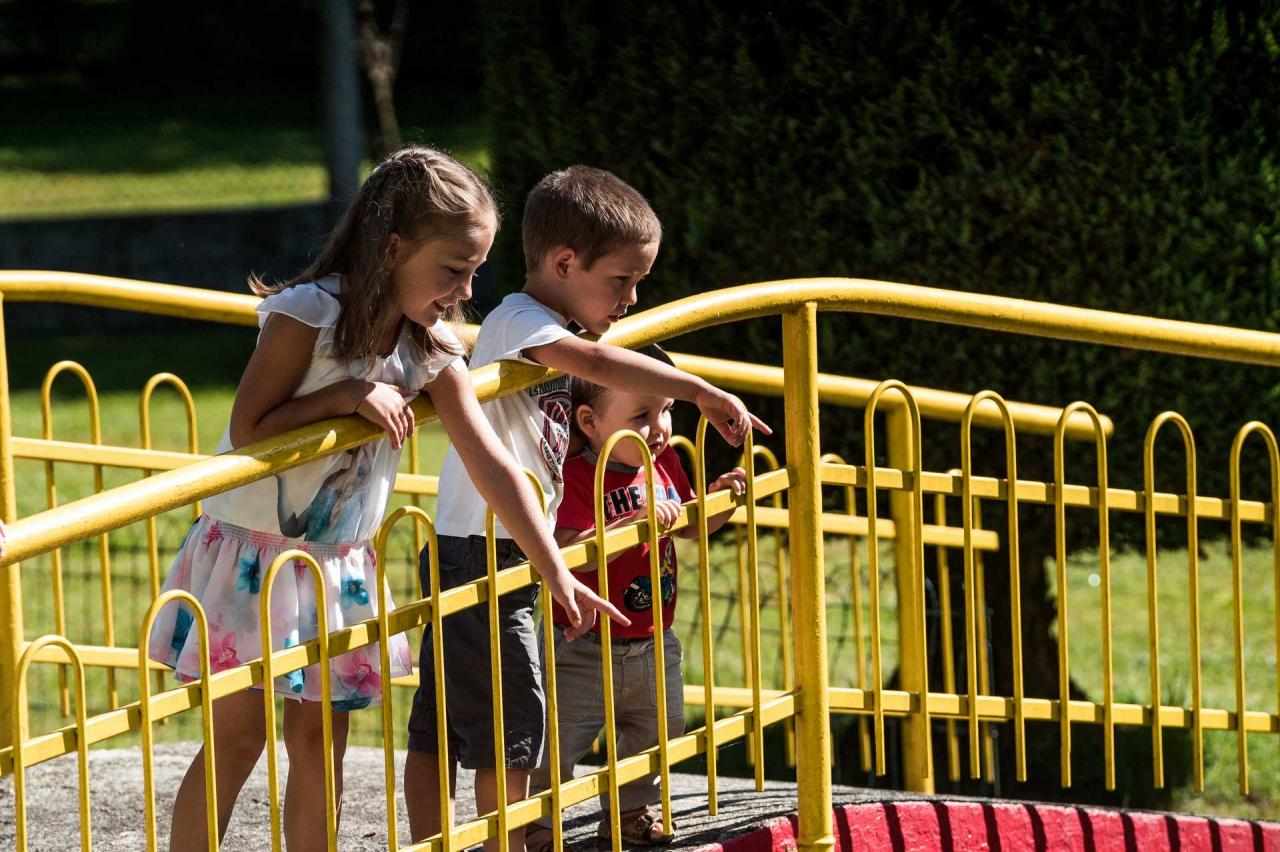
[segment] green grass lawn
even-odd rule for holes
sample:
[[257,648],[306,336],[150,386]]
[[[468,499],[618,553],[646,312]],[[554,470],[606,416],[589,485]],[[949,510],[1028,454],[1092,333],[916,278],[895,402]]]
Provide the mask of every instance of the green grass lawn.
[[[1273,818],[1280,812],[1280,745],[1274,736],[1251,734],[1249,748],[1251,795],[1243,802],[1238,794],[1236,733],[1212,732],[1205,734],[1206,791],[1198,797],[1187,786],[1174,799],[1184,809]],[[1112,560],[1113,630],[1113,671],[1116,701],[1143,703],[1150,702],[1146,561],[1145,553],[1124,553]],[[1200,566],[1201,648],[1204,706],[1235,710],[1231,559],[1224,541],[1206,544]],[[1244,652],[1248,709],[1276,712],[1276,630],[1271,546],[1248,547],[1243,554],[1245,646]],[[1160,668],[1164,703],[1190,707],[1191,691],[1186,551],[1166,551],[1159,554]],[[1102,696],[1101,590],[1096,553],[1077,553],[1069,559],[1068,583],[1070,632],[1069,645],[1073,679],[1097,701]]]
[[[325,200],[328,191],[317,94],[246,92],[228,95],[173,96],[160,103],[131,94],[99,99],[71,87],[4,88],[3,94],[12,115],[41,116],[40,121],[13,121],[0,130],[0,219],[223,209],[308,203]],[[442,146],[482,172],[489,164],[485,125],[480,108],[433,102],[421,93],[407,92],[400,96],[399,107],[404,140]]]

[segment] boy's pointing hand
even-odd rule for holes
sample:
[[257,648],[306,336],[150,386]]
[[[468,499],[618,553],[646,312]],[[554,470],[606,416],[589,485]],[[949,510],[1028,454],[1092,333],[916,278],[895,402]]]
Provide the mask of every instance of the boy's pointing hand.
[[773,434],[771,428],[750,412],[739,398],[713,386],[710,386],[695,399],[695,403],[712,426],[733,446],[739,446],[743,444],[750,429],[754,428],[767,435]]
[[602,598],[574,577],[566,568],[553,577],[545,579],[547,590],[564,609],[570,620],[570,627],[564,634],[567,641],[571,641],[588,632],[594,627],[598,613],[603,613],[618,623],[627,626],[632,622],[612,604]]

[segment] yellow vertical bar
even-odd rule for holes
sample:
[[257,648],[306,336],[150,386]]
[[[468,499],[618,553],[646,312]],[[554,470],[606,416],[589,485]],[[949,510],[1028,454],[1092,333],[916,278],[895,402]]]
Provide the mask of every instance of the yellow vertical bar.
[[[63,589],[63,548],[53,548],[49,555],[54,591],[54,632],[61,636],[67,636],[67,601]],[[46,376],[40,393],[41,435],[46,441],[54,439],[54,422],[52,418],[52,403],[50,397],[52,377]],[[72,702],[67,685],[67,666],[58,665],[58,707],[64,716],[72,712]],[[53,462],[45,462],[45,504],[51,509],[58,505],[58,486]]]
[[875,480],[874,409],[864,412],[864,444],[866,480],[866,508],[868,523],[867,550],[868,560],[871,657],[872,728],[874,741],[874,770],[877,777],[886,774],[886,752],[883,695],[883,672],[881,630],[878,518],[878,493]]
[[508,852],[510,844],[508,834],[508,805],[507,764],[505,750],[505,729],[503,703],[501,654],[499,622],[500,617],[497,584],[497,563],[495,517],[491,507],[486,509],[486,521],[487,603],[489,616],[489,634],[491,669],[491,687],[493,699],[492,718],[494,740],[498,838],[500,852]]
[[6,733],[13,745],[13,764],[15,804],[16,852],[27,852],[25,785],[25,741],[27,734],[27,692],[26,675],[31,663],[42,648],[52,645],[62,648],[70,659],[75,681],[76,705],[76,723],[75,738],[77,754],[80,839],[82,852],[91,852],[91,828],[86,695],[83,663],[75,647],[62,636],[46,635],[35,639],[19,658],[14,669],[14,690],[11,705],[11,726]]
[[[775,528],[772,532],[774,551],[779,621],[780,653],[781,668],[777,679],[783,691],[790,692],[794,689],[794,667],[788,579],[786,573],[786,554],[783,529]],[[794,719],[788,718],[783,721],[785,758],[786,766],[795,768],[795,738]],[[750,450],[753,456],[764,460],[770,471],[776,470],[780,467],[776,455],[767,447],[753,445]],[[782,491],[771,495],[770,501],[773,508],[784,509]],[[754,506],[750,510],[749,525],[754,518]]]
[[[543,673],[548,712],[547,717],[547,740],[550,781],[550,795],[552,815],[552,841],[556,850],[564,847],[560,754],[558,703],[558,689],[555,660],[553,610],[551,595],[547,593],[541,596],[546,658]],[[526,468],[525,473],[538,499],[541,513],[546,515],[546,495],[542,492],[541,482],[535,474]]]
[[[409,444],[408,461],[410,474],[420,474],[420,432],[415,428]],[[413,530],[413,540],[416,553],[421,553],[424,543],[422,526],[414,523]],[[415,493],[410,496],[410,502],[414,507],[421,508],[421,495]]]
[[[1055,558],[1057,591],[1056,600],[1058,631],[1058,660],[1060,763],[1060,786],[1070,789],[1072,781],[1071,758],[1069,646],[1069,597],[1067,587],[1065,535],[1065,470],[1064,445],[1061,438],[1056,438],[1054,448],[1054,478]],[[1062,434],[1067,415],[1065,411],[1059,421],[1058,433]]]
[[552,825],[552,841],[555,849],[564,849],[561,759],[559,736],[558,693],[555,653],[555,628],[551,594],[545,592],[542,596],[542,616],[544,632],[545,661],[544,674],[548,710],[547,737]]
[[[856,670],[859,690],[866,691],[866,655],[863,622],[862,580],[857,536],[851,534],[848,538],[849,547],[851,580],[853,584],[852,604],[854,609],[853,618],[853,627],[855,634],[855,652],[857,656]],[[857,718],[862,771],[869,772],[871,768],[872,751],[870,740],[870,730],[866,716],[860,714]],[[856,517],[856,492],[853,486],[847,486],[846,491],[847,512],[850,517]],[[874,578],[868,578],[869,582]]]
[[785,406],[786,454],[790,479],[789,509],[796,663],[797,717],[797,788],[799,804],[797,846],[799,850],[826,850],[834,848],[832,813],[830,712],[828,684],[824,562],[821,512],[819,403],[817,389],[817,304],[809,302],[782,316],[783,361],[787,384]]
[[[939,544],[935,551],[938,576],[938,589],[940,605],[940,631],[942,644],[944,692],[955,695],[954,644],[952,633],[952,614],[950,580],[947,547]],[[948,761],[948,778],[955,784],[961,780],[959,746],[955,721],[949,718],[945,723]],[[935,523],[942,527],[947,525],[945,494],[935,494]]]
[[708,420],[701,416],[697,428],[694,458],[695,484],[698,512],[698,530],[701,625],[704,700],[705,748],[707,776],[708,813],[713,816],[718,815],[717,773],[718,749],[715,733],[714,663],[715,653],[712,632],[711,585],[711,572],[709,550],[709,531],[706,511],[707,485],[706,477],[705,444]]
[[277,566],[286,564],[276,560],[268,571],[260,586],[260,624],[262,652],[262,688],[264,707],[265,748],[267,764],[269,823],[271,835],[271,847],[274,852],[280,852],[282,845],[281,806],[279,792],[279,776],[277,750],[276,697],[274,691],[274,676],[270,599],[270,593],[277,571]]
[[[14,563],[0,567],[0,696],[15,696],[18,688],[17,668],[22,652],[24,634],[20,564]],[[8,523],[16,521],[16,505],[12,445],[12,419],[3,313],[3,297],[0,293],[0,519]],[[18,723],[23,722],[18,702],[0,701],[0,748],[14,744],[19,740],[11,737]]]
[[[763,791],[765,763],[764,746],[764,728],[762,716],[762,675],[763,661],[761,653],[760,595],[758,553],[758,529],[756,521],[755,484],[755,457],[753,441],[753,432],[749,430],[745,442],[744,460],[746,467],[747,564],[749,585],[749,608],[753,615],[750,627],[750,653],[753,663],[751,682],[752,702],[752,739],[756,756],[754,775],[757,791]],[[785,632],[780,635],[784,646],[786,642]]]
[[[601,647],[601,671],[604,702],[606,754],[606,777],[609,811],[611,815],[610,839],[612,852],[621,852],[620,815],[620,791],[617,776],[617,737],[612,658],[611,618],[601,618],[599,622]],[[608,566],[605,544],[606,520],[604,508],[606,460],[614,442],[610,438],[597,458],[594,487],[595,543],[597,562],[597,578],[600,597],[609,601]]]
[[904,384],[895,382],[881,384],[877,390],[897,388],[907,404],[887,411],[888,459],[890,468],[911,472],[912,493],[894,490],[890,494],[890,512],[896,526],[895,565],[899,593],[898,600],[900,664],[899,671],[902,688],[919,696],[920,713],[907,715],[902,722],[902,748],[904,783],[907,789],[925,793],[933,793],[932,749],[928,704],[927,653],[925,634],[924,576],[923,569],[921,456],[919,414],[914,401]]
[[[388,578],[386,568],[388,561],[387,551],[390,532],[398,521],[408,515],[414,520],[415,542],[422,537],[421,530],[425,528],[431,544],[430,559],[434,561],[437,555],[434,528],[429,517],[417,505],[395,509],[380,526],[374,541],[374,557],[377,606],[379,663],[381,676],[381,716],[384,757],[385,791],[389,849],[393,852],[399,848],[397,818],[394,743],[394,718],[391,679]],[[449,775],[445,772],[441,774],[441,790],[447,793]],[[432,596],[431,604],[433,623],[438,598]],[[448,828],[442,836],[443,845],[448,849]],[[446,800],[440,816],[445,820],[448,809]]]
[[[431,597],[431,627],[433,639],[433,673],[435,684],[437,750],[440,800],[439,804],[441,824],[442,852],[451,852],[453,845],[453,815],[451,807],[450,774],[451,763],[448,753],[448,735],[443,640],[443,614],[439,603],[441,599],[440,574],[437,536],[434,526],[424,512],[418,517],[426,527],[425,537],[428,549],[429,590],[425,590]],[[417,515],[422,510],[415,510],[413,514]]]
[[[975,551],[975,590],[977,621],[978,659],[978,687],[980,695],[990,695],[990,672],[987,627],[987,611],[985,591],[985,567],[982,551]],[[995,745],[990,723],[979,722],[985,771],[982,778],[989,784],[995,784]],[[980,498],[974,498],[973,503],[974,522],[973,526],[975,530],[983,529]]]
[[1235,722],[1237,734],[1239,786],[1241,795],[1249,795],[1247,730],[1244,721],[1247,710],[1247,697],[1244,658],[1243,577],[1243,550],[1240,511],[1241,494],[1240,459],[1244,442],[1255,432],[1260,434],[1266,445],[1270,464],[1273,546],[1273,575],[1280,586],[1280,552],[1275,549],[1280,543],[1280,481],[1280,454],[1274,434],[1266,425],[1258,421],[1251,421],[1240,428],[1233,441],[1230,454],[1230,496],[1233,608],[1233,628],[1236,704]]
[[[748,589],[750,581],[748,577],[746,534],[741,525],[734,527],[736,560],[738,575],[737,594],[741,635],[741,652],[743,679],[743,687],[749,689],[753,679],[754,661],[751,656],[749,639],[751,632],[751,626],[756,614],[751,611]],[[756,760],[754,739],[748,738],[746,742],[748,764],[754,766]],[[745,457],[740,461],[745,467]]]
[[[213,743],[212,699],[208,686],[212,675],[208,647],[208,631],[206,614],[198,600],[188,592],[178,589],[171,589],[153,600],[143,618],[138,645],[138,665],[141,726],[141,744],[144,784],[144,815],[147,850],[159,849],[156,822],[154,763],[151,711],[151,693],[147,677],[149,662],[148,650],[154,623],[162,609],[170,603],[185,603],[191,607],[197,635],[198,651],[200,656],[202,724],[205,740],[209,745],[204,763],[205,789],[213,791],[208,796],[209,805],[206,815],[206,832],[211,841],[208,847],[217,849],[217,825],[215,766]],[[264,656],[264,672],[269,664]]]
[[982,616],[978,609],[975,550],[973,543],[974,517],[974,501],[971,495],[972,466],[966,464],[962,471],[962,507],[965,615],[966,680],[968,705],[968,733],[969,767],[971,779],[979,779],[982,775],[979,720],[977,709],[978,683],[977,622]]

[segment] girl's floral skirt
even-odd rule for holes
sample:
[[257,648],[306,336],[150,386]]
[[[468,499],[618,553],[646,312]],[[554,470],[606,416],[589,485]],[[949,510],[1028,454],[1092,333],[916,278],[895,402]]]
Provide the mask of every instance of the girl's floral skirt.
[[[376,616],[374,550],[367,544],[317,544],[249,530],[202,515],[191,528],[166,581],[164,589],[183,589],[199,600],[208,618],[211,671],[216,672],[262,657],[261,586],[269,567],[281,552],[295,547],[313,555],[325,577],[324,598],[330,632]],[[318,604],[312,570],[299,560],[279,570],[271,589],[270,622],[273,650],[280,650],[317,638]],[[169,603],[156,621],[149,645],[149,657],[174,669],[179,680],[194,680],[200,676],[199,641],[191,608],[181,603]],[[334,657],[329,671],[333,709],[348,711],[380,703],[382,681],[377,643]],[[275,677],[275,692],[299,700],[321,700],[320,670],[314,665]],[[393,677],[411,673],[413,663],[404,635],[392,636],[389,656]]]

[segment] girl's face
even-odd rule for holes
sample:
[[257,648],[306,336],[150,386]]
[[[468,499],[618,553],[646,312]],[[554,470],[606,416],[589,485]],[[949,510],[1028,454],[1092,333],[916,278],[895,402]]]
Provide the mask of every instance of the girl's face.
[[411,321],[425,328],[431,328],[450,308],[472,296],[472,282],[477,269],[485,262],[496,232],[496,218],[491,214],[461,235],[428,240],[414,247],[393,233],[391,240],[392,261],[394,265],[391,280],[397,307]]

